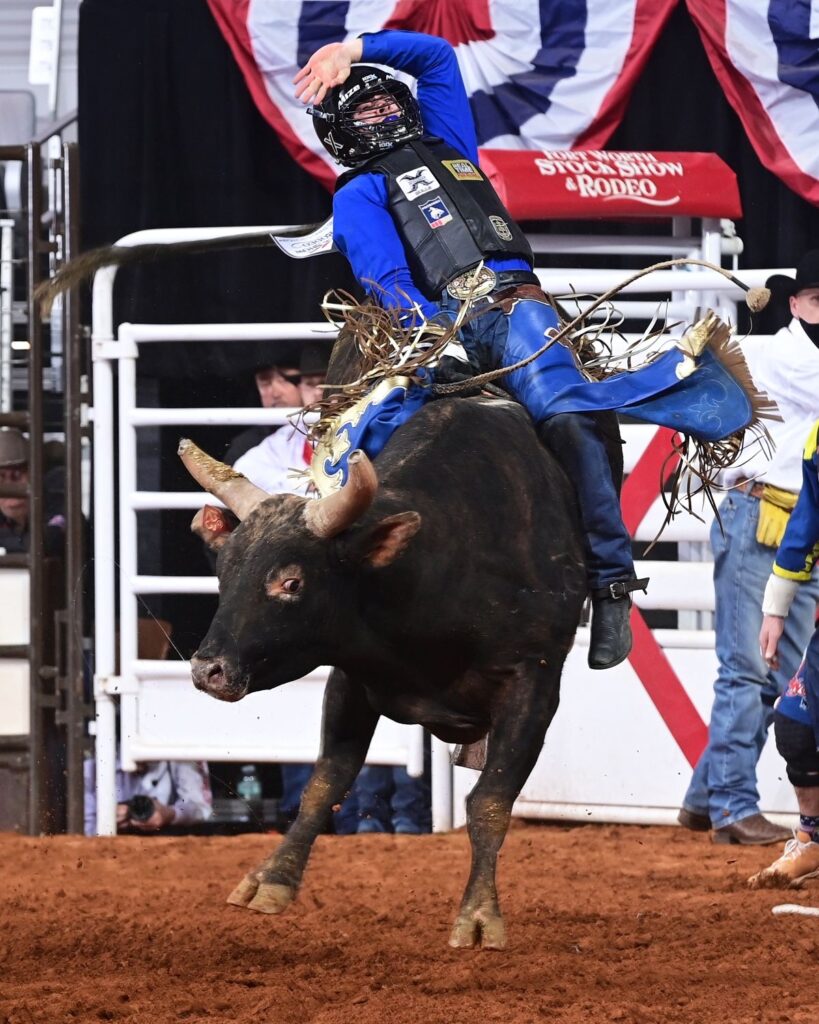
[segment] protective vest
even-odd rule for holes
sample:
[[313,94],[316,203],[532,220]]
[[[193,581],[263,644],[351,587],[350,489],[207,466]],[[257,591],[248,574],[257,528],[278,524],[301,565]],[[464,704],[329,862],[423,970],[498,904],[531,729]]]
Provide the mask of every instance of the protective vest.
[[390,211],[402,241],[410,271],[417,287],[430,301],[438,298],[448,282],[489,256],[504,259],[516,257],[534,264],[533,254],[524,234],[513,220],[484,174],[471,162],[441,140],[429,137],[421,141],[411,141],[341,176],[337,183],[337,190],[360,173],[380,173],[386,177]]

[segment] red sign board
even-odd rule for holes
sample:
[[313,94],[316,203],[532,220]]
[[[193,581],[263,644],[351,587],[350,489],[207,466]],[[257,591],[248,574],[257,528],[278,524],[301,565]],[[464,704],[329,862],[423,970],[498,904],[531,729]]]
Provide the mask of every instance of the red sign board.
[[512,216],[517,220],[660,218],[679,216],[738,218],[742,213],[736,175],[717,155],[709,153],[675,153],[661,152],[481,150],[481,165]]

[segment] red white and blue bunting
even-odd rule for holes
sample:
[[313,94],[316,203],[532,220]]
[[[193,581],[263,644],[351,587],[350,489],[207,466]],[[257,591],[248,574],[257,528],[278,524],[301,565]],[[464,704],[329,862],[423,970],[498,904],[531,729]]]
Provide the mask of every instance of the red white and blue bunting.
[[[317,142],[304,107],[293,98],[292,79],[296,71],[320,45],[383,28],[404,28],[444,36],[454,45],[469,95],[482,149],[601,150],[620,121],[632,89],[673,7],[683,0],[457,0],[207,0],[241,68],[258,108],[278,133],[294,159],[330,187],[339,170]],[[726,96],[739,115],[762,163],[804,198],[819,203],[819,8],[812,0],[685,0]]]
[[805,199],[819,204],[819,4],[810,0],[687,0],[689,9],[698,26],[711,63],[729,101],[739,116],[761,163]]
[[676,0],[457,0],[370,0],[279,2],[267,0],[209,0],[210,7],[242,70],[257,105],[297,162],[330,186],[339,171],[318,142],[303,106],[294,100],[292,79],[296,71],[320,45],[383,28],[400,28],[431,33],[448,39],[455,47],[476,122],[481,148],[552,150],[600,149],[620,122],[630,92]]

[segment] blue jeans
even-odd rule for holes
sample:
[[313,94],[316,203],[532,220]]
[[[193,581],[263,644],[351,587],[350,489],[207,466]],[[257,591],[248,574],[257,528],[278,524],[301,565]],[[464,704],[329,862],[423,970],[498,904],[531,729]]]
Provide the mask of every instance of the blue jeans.
[[[282,794],[279,803],[280,817],[291,823],[297,815],[303,791],[312,774],[313,764],[281,764]],[[340,809],[332,815],[333,832],[338,835],[356,834],[358,822],[357,806],[354,794],[350,793],[342,803]]]
[[364,765],[353,789],[357,801],[359,822],[358,832],[392,832],[410,834],[419,834],[431,831],[431,818],[429,785],[425,777],[417,778],[410,777],[405,768],[398,766]]
[[720,505],[724,537],[715,519],[710,533],[714,562],[716,652],[719,666],[710,721],[708,743],[697,764],[682,805],[696,814],[708,814],[715,828],[725,827],[759,812],[756,768],[773,716],[773,703],[799,667],[803,651],[813,632],[819,588],[815,572],[812,581],[801,585],[785,623],[785,630],[779,645],[780,666],[776,671],[768,669],[760,653],[758,640],[762,619],[762,598],[775,556],[775,549],[758,544],[755,536],[759,512],[759,500],[741,492],[731,492]]

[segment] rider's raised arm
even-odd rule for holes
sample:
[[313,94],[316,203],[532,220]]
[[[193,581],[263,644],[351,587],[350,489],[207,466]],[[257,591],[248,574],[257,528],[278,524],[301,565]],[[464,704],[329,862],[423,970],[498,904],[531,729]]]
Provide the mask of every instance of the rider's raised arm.
[[426,133],[441,138],[474,162],[478,160],[476,131],[472,114],[454,49],[446,40],[425,34],[394,30],[361,35],[363,63],[383,64],[417,78],[417,97]]

